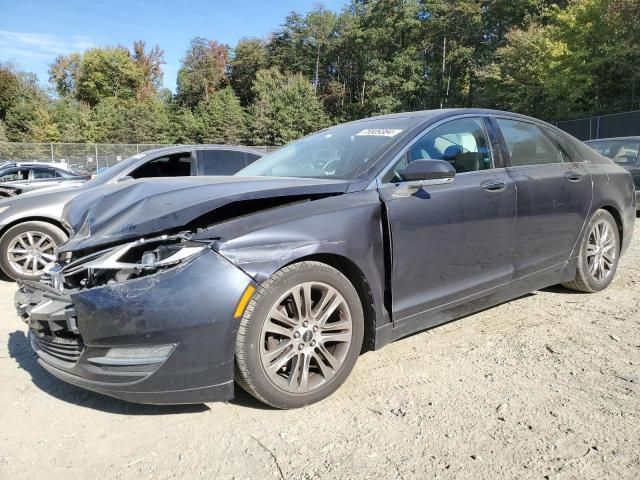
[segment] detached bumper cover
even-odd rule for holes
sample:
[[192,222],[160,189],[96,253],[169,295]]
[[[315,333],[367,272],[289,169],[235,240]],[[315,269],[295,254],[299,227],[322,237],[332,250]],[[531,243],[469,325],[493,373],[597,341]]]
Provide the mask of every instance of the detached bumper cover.
[[[238,301],[252,279],[214,251],[208,250],[188,262],[153,275],[117,284],[60,293],[42,283],[24,282],[15,296],[16,308],[19,316],[28,323],[32,347],[38,355],[40,364],[53,375],[71,384],[121,399],[141,403],[165,404],[198,403],[233,398],[233,358],[238,321],[232,317]],[[143,348],[173,344],[172,352],[163,360],[134,359],[106,364],[102,361],[111,349]]]

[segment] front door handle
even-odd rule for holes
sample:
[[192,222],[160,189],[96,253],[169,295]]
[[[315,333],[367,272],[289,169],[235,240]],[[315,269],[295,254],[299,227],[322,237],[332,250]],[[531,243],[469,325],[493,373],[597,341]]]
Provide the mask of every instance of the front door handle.
[[580,182],[582,179],[582,175],[579,173],[574,171],[570,171],[565,174],[565,176],[569,181],[574,182]]
[[494,192],[500,192],[505,190],[508,184],[504,181],[496,180],[488,180],[481,183],[481,188],[487,191]]

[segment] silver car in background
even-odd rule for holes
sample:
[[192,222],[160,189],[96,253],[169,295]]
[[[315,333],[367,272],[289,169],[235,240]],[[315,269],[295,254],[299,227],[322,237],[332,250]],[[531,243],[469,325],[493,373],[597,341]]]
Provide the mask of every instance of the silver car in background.
[[6,162],[0,165],[0,198],[5,198],[14,197],[23,193],[53,186],[65,185],[66,186],[82,184],[91,178],[88,174],[76,171],[67,165],[62,163],[32,162]]
[[64,205],[74,197],[103,185],[142,178],[195,176],[200,175],[232,175],[262,156],[263,152],[247,147],[211,145],[183,145],[150,150],[128,158],[102,172],[95,178],[85,183],[65,183],[42,190],[23,194],[17,197],[0,200],[0,267],[7,276],[16,280],[38,280],[46,264],[54,260],[54,250],[60,244],[66,241],[70,232],[63,224],[61,218]]

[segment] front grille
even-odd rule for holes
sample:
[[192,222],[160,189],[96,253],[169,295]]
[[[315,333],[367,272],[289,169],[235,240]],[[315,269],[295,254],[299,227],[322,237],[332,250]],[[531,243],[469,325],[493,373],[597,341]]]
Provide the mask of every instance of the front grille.
[[15,296],[15,302],[18,313],[25,321],[29,325],[31,344],[33,348],[43,360],[54,362],[64,362],[64,367],[72,368],[84,350],[85,346],[77,326],[76,313],[70,298],[40,283],[25,281]]
[[85,348],[85,347],[80,338],[71,338],[52,336],[40,336],[32,332],[32,338],[37,346],[41,351],[57,359],[65,362],[74,363],[78,360]]

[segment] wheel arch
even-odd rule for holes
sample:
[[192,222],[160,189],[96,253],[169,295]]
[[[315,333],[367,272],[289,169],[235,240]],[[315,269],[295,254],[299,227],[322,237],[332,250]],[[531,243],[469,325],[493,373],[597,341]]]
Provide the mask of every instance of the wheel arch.
[[342,273],[352,284],[356,290],[360,299],[363,308],[364,322],[364,334],[362,352],[373,350],[375,344],[376,318],[375,299],[369,283],[364,273],[355,262],[344,256],[333,253],[317,253],[294,259],[284,266],[306,261],[316,261],[328,265]]
[[622,216],[619,210],[611,204],[606,204],[601,206],[594,210],[594,214],[598,209],[604,210],[611,214],[615,221],[618,229],[619,235],[621,242],[624,237],[623,232],[624,234],[624,228],[623,223]]
[[64,227],[60,221],[48,217],[40,216],[31,216],[17,219],[3,226],[0,232],[0,239],[4,236],[7,231],[15,226],[32,221],[38,221],[50,224],[60,229],[69,237],[69,233]]

